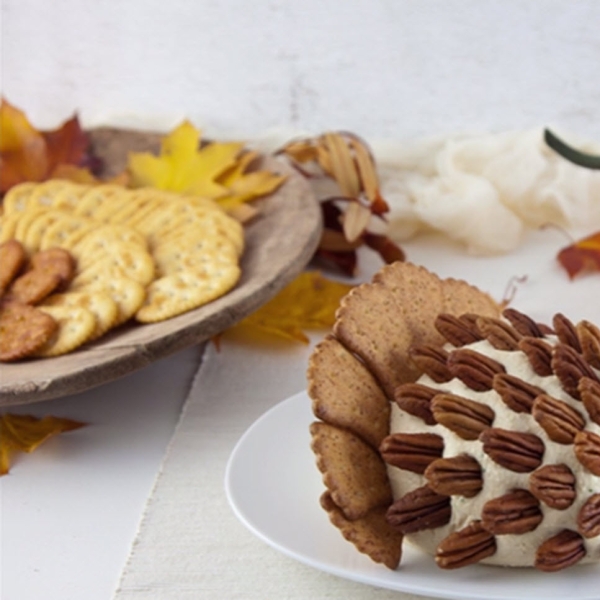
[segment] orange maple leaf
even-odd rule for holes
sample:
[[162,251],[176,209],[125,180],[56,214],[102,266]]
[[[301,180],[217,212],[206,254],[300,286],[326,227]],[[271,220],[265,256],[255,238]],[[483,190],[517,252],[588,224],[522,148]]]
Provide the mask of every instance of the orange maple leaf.
[[30,122],[24,112],[20,110],[2,98],[0,102],[0,194],[3,194],[13,186],[26,181],[39,182],[53,177],[66,165],[86,167],[94,162],[89,150],[89,138],[82,128],[76,115],[54,130],[42,131],[35,128]]
[[584,238],[560,250],[557,256],[558,261],[567,272],[570,279],[574,279],[578,275],[585,273],[600,272],[600,231]]

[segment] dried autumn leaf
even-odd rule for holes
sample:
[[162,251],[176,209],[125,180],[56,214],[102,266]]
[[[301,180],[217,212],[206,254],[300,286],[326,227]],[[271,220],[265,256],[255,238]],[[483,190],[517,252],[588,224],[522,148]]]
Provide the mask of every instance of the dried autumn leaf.
[[29,121],[24,112],[2,99],[0,106],[0,193],[4,193],[13,186],[25,181],[43,181],[57,176],[66,165],[86,170],[92,178],[89,168],[97,164],[97,159],[91,154],[88,136],[82,129],[77,116],[72,117],[56,129],[49,131],[37,130]]
[[245,329],[247,333],[266,333],[287,339],[306,343],[310,342],[303,330],[327,328],[331,327],[335,320],[335,312],[339,305],[341,298],[351,290],[353,286],[332,280],[324,277],[317,271],[308,271],[301,274],[270,301],[239,323],[236,327]]
[[600,272],[600,232],[597,232],[564,248],[558,253],[557,258],[559,262],[566,271],[571,279],[575,278],[576,276],[585,273]]
[[356,135],[346,132],[328,132],[316,138],[290,142],[280,150],[292,163],[297,170],[310,181],[320,177],[314,166],[318,166],[320,173],[334,180],[338,186],[340,195],[320,198],[324,223],[323,235],[315,255],[350,276],[354,275],[357,264],[356,248],[364,244],[378,252],[385,263],[404,259],[404,252],[382,231],[373,231],[373,216],[379,219],[379,229],[386,226],[384,215],[390,208],[380,194],[378,177],[373,157],[367,145]]
[[49,416],[38,418],[28,415],[6,414],[0,415],[0,476],[9,472],[12,455],[17,452],[32,452],[42,443],[54,435],[77,429],[85,425],[84,423],[64,418]]
[[253,153],[243,153],[244,144],[240,142],[215,142],[201,143],[201,131],[196,129],[189,121],[185,121],[162,139],[160,156],[156,156],[150,153],[133,153],[129,155],[128,169],[131,174],[131,187],[142,187],[149,186],[161,189],[193,194],[214,199],[226,207],[231,207],[255,198],[273,192],[286,178],[266,171],[245,172],[249,165],[257,156]]

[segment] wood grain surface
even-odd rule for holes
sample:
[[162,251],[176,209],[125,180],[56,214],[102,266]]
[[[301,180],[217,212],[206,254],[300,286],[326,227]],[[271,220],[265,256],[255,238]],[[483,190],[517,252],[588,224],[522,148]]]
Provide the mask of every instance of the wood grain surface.
[[[296,276],[309,262],[319,242],[322,227],[320,207],[306,180],[280,159],[268,157],[261,166],[289,174],[286,182],[273,194],[258,201],[261,212],[245,229],[245,250],[241,261],[242,275],[236,287],[224,296],[204,306],[162,322],[151,324],[127,324],[111,332],[97,341],[63,356],[0,365],[0,407],[49,399],[80,392],[116,379],[177,351],[206,340],[236,323],[265,303]],[[159,134],[110,128],[99,128],[89,131],[95,151],[104,161],[106,175],[116,174],[124,168],[130,151],[157,150],[160,138]]]

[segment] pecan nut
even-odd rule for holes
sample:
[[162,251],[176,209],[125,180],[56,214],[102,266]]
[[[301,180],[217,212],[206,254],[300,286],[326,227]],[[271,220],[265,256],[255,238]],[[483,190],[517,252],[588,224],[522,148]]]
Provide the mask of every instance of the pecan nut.
[[386,519],[389,524],[401,533],[406,534],[442,526],[449,522],[451,515],[450,497],[437,493],[425,485],[406,494],[394,502],[389,508],[386,514]]
[[577,433],[574,442],[574,451],[577,458],[582,465],[595,475],[600,476],[600,435],[594,433],[590,431],[585,430]]
[[451,344],[456,347],[464,346],[482,339],[482,338],[474,322],[467,319],[455,316],[450,314],[442,313],[435,320],[434,325],[438,332]]
[[584,357],[589,364],[597,369],[600,369],[600,329],[590,322],[585,320],[578,323],[576,327],[577,333],[580,341],[582,353]]
[[500,319],[489,317],[480,317],[477,322],[478,327],[483,337],[495,348],[500,350],[511,351],[517,350],[519,341],[523,336],[507,322]]
[[508,320],[517,332],[524,336],[538,338],[544,337],[544,333],[541,326],[528,316],[523,313],[512,308],[508,308],[503,311],[502,315]]
[[546,465],[536,470],[529,475],[529,491],[537,498],[551,508],[559,510],[564,510],[571,506],[575,500],[576,494],[575,486],[576,482],[576,478],[570,468],[564,464],[553,464]]
[[475,496],[480,492],[483,487],[482,470],[478,460],[468,455],[464,454],[448,458],[442,458],[434,460],[426,469],[424,474],[431,489],[440,494],[449,495],[458,495],[470,498]]
[[577,331],[575,326],[567,317],[560,313],[556,313],[553,318],[553,325],[555,333],[561,343],[569,346],[579,353],[581,353],[581,346]]
[[534,418],[544,430],[550,439],[559,444],[572,444],[576,434],[585,427],[586,422],[581,413],[564,402],[543,393],[535,399],[532,409],[532,415]]
[[435,395],[440,391],[418,383],[406,383],[397,387],[394,392],[394,398],[397,405],[406,412],[421,419],[428,425],[432,425],[437,424],[431,410],[431,401]]
[[452,533],[441,541],[436,550],[436,562],[439,567],[445,569],[452,569],[459,568],[476,563],[492,555],[496,552],[496,543],[494,535],[484,529],[480,521],[475,521],[462,529]]
[[544,393],[544,390],[525,381],[520,378],[509,374],[501,373],[494,376],[493,381],[493,388],[509,408],[518,413],[530,413],[534,402],[537,396]]
[[413,434],[403,433],[396,433],[385,437],[380,446],[380,453],[384,461],[390,465],[416,473],[423,474],[428,465],[434,460],[442,456],[444,448],[444,442],[441,436],[431,433],[417,433]]
[[583,558],[586,552],[583,540],[580,534],[572,530],[564,529],[558,533],[545,541],[537,548],[534,566],[538,569],[545,572],[553,572],[558,571],[573,565]]
[[518,344],[519,349],[525,354],[534,372],[538,375],[543,377],[548,376],[553,374],[552,363],[552,348],[548,343],[541,339],[534,337],[524,337]]
[[483,445],[483,450],[493,461],[511,471],[523,473],[532,471],[539,467],[542,461],[545,448],[543,441],[537,436],[533,434],[490,427],[482,432],[479,438]]
[[483,430],[491,426],[495,417],[494,411],[488,406],[479,402],[450,393],[438,393],[431,402],[431,411],[436,421],[452,431],[464,440],[476,440]]
[[591,420],[600,426],[600,383],[586,377],[583,377],[578,384],[578,389],[583,404],[586,409]]
[[426,374],[437,383],[443,383],[452,379],[452,375],[447,367],[448,354],[443,348],[424,344],[412,346],[409,350],[409,356],[419,370]]
[[447,366],[452,376],[461,380],[466,386],[475,391],[486,391],[492,389],[493,377],[499,373],[505,372],[504,366],[500,363],[469,348],[454,350],[448,355]]
[[592,538],[600,535],[600,493],[597,493],[588,498],[581,508],[578,514],[577,519],[578,530],[581,535],[586,538]]
[[523,534],[534,530],[543,521],[543,514],[540,508],[538,499],[526,490],[517,489],[501,496],[490,500],[483,506],[481,515],[483,528],[496,535],[507,534]]
[[575,399],[581,399],[578,387],[579,382],[583,377],[587,377],[593,380],[598,381],[596,374],[582,356],[574,349],[564,344],[557,344],[554,349],[552,360],[552,366],[554,373],[558,378],[564,390]]

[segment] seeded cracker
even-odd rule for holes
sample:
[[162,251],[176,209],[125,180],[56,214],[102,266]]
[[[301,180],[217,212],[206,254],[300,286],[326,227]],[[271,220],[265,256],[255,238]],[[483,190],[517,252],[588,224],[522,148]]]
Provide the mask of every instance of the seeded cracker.
[[10,240],[0,244],[0,298],[7,287],[16,276],[26,261],[26,254],[21,244],[15,240]]
[[50,339],[58,328],[57,322],[49,315],[32,306],[15,303],[0,304],[0,361],[7,362],[19,360],[32,355]]

